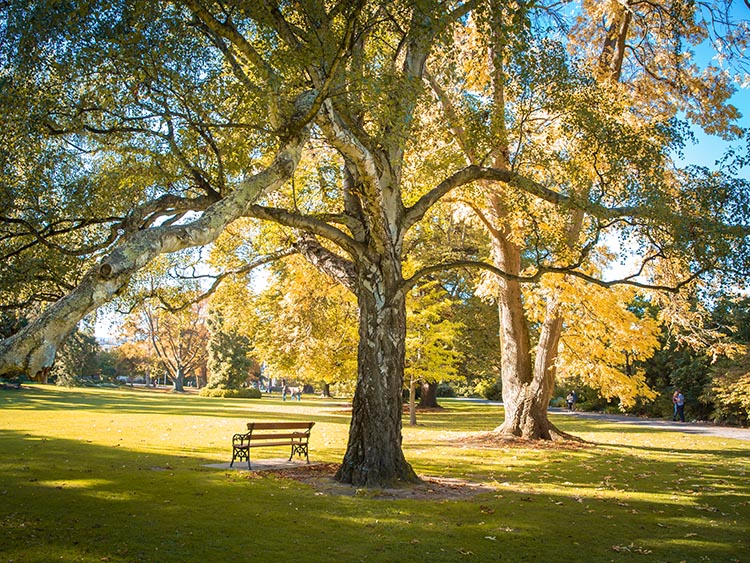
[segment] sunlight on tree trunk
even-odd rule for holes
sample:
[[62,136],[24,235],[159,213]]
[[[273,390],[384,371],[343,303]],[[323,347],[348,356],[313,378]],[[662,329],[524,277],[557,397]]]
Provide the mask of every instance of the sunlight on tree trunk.
[[416,390],[418,383],[414,381],[413,374],[409,379],[409,426],[417,426],[416,405]]

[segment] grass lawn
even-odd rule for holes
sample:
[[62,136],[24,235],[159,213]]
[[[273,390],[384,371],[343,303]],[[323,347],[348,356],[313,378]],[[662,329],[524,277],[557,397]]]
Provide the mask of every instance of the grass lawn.
[[[461,439],[468,434],[493,429],[502,419],[500,407],[444,400],[445,411],[420,414],[418,428],[404,427],[404,451],[417,472],[424,478],[448,478],[485,485],[481,492],[457,498],[442,495],[440,487],[419,496],[387,495],[369,490],[339,494],[281,474],[228,471],[205,466],[229,461],[231,436],[250,420],[316,420],[311,440],[311,462],[340,462],[346,445],[349,416],[344,402],[305,398],[300,403],[282,402],[279,397],[257,400],[221,399],[134,390],[64,389],[48,386],[33,386],[0,392],[0,563],[65,561],[160,562],[414,562],[750,562],[750,442],[686,434],[556,415],[552,418],[563,429],[594,443],[584,448],[535,448],[523,445],[486,447]],[[279,448],[252,452],[253,458],[284,456]]]

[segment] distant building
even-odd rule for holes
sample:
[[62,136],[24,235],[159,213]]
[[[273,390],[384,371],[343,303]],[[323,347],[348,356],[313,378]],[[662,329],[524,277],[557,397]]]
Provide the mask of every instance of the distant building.
[[108,351],[121,345],[126,341],[114,337],[106,336],[97,336],[96,340],[101,349],[105,351]]

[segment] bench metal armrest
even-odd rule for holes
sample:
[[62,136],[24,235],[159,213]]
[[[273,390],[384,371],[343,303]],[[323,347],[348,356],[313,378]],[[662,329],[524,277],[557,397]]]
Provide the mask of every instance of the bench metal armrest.
[[250,440],[250,433],[244,433],[240,434],[234,434],[232,439],[232,443],[234,447],[241,447],[249,444]]

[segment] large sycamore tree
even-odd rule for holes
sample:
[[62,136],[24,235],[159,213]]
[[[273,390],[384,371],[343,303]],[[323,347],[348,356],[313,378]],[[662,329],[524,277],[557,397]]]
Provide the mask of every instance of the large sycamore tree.
[[[239,218],[252,217],[290,228],[296,251],[355,295],[359,316],[358,372],[348,444],[337,479],[358,485],[377,486],[418,480],[401,446],[402,391],[405,365],[406,293],[426,275],[447,267],[476,266],[492,272],[515,293],[518,283],[538,281],[545,274],[565,274],[596,281],[583,259],[603,229],[624,224],[661,249],[660,258],[684,260],[688,276],[732,262],[735,272],[745,272],[744,199],[720,178],[706,184],[666,182],[659,159],[671,142],[671,123],[658,119],[646,125],[633,119],[628,103],[615,103],[581,65],[564,56],[556,4],[484,1],[320,1],[236,3],[201,0],[158,2],[80,0],[1,5],[2,106],[7,120],[2,131],[2,252],[9,269],[3,271],[3,304],[50,303],[27,327],[0,343],[0,373],[15,369],[34,374],[49,367],[61,342],[83,317],[126,290],[133,275],[157,256],[210,244]],[[403,267],[408,239],[435,204],[462,190],[479,191],[501,218],[510,218],[497,227],[515,248],[494,265],[471,259],[428,264],[406,277]],[[518,62],[506,82],[529,107],[516,114],[522,139],[539,139],[548,120],[546,143],[518,154],[537,163],[531,169],[513,165],[515,150],[493,112],[481,110],[488,97],[450,68],[473,21],[489,23],[475,28],[481,43],[497,53],[512,49]],[[323,187],[314,203],[303,205],[296,196],[295,172],[303,155],[326,155]],[[538,218],[533,273],[519,268],[527,231],[515,212],[535,213]],[[458,119],[438,117],[458,95],[476,117],[460,132]],[[528,349],[518,349],[516,363],[503,364],[504,376],[528,358]],[[548,26],[529,26],[532,11],[548,18]],[[553,227],[570,214],[574,217],[573,231]],[[678,196],[687,190],[700,205],[695,210]],[[491,140],[490,146],[469,147],[472,137]],[[713,204],[714,187],[723,190],[722,206]],[[504,314],[503,332],[517,320]],[[493,57],[495,72],[502,71],[502,57]],[[578,162],[588,154],[599,166]],[[517,14],[506,23],[503,7]],[[573,235],[588,232],[585,243]]]

